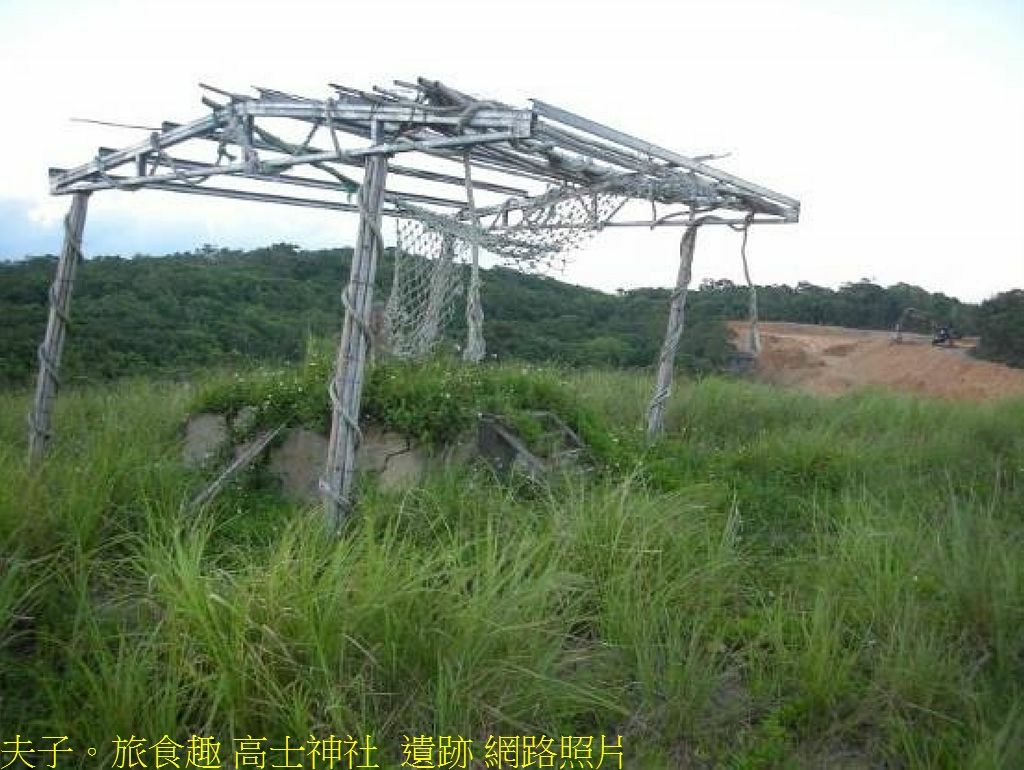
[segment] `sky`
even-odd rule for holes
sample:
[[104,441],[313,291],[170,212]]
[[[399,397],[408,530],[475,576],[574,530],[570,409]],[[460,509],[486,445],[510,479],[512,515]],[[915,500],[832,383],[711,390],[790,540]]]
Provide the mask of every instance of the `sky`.
[[[471,93],[523,107],[540,98],[686,155],[730,153],[713,165],[801,200],[801,222],[753,229],[747,253],[755,282],[835,286],[865,278],[887,285],[905,281],[975,302],[1024,282],[1024,0],[701,1],[539,2],[314,2],[94,0],[0,0],[0,82],[5,103],[0,135],[5,160],[0,180],[0,259],[58,251],[67,198],[49,196],[46,169],[86,163],[100,146],[124,146],[146,138],[143,132],[72,122],[75,117],[148,125],[203,116],[199,81],[240,92],[256,84],[324,99],[331,81],[362,87],[427,76]],[[144,191],[133,193],[111,191],[91,196],[84,246],[88,255],[165,253],[212,245],[243,249],[285,241],[310,249],[353,244],[356,215]],[[679,228],[607,230],[578,251],[555,277],[604,290],[672,285],[677,271]],[[738,234],[722,228],[702,228],[694,264],[694,284],[708,277],[742,281]]]

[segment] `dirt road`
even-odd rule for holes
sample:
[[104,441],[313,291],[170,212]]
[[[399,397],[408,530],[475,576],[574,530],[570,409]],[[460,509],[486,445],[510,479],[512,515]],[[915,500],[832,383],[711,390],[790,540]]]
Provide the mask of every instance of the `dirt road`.
[[[895,343],[890,332],[776,322],[760,324],[762,349],[756,368],[756,376],[764,381],[830,394],[839,394],[859,387],[880,386],[904,392],[954,399],[986,400],[1024,393],[1024,370],[978,360],[967,354],[977,341],[966,337],[953,348],[931,346],[930,337],[905,333],[901,344]],[[729,326],[740,349],[747,350],[747,324],[730,321]]]

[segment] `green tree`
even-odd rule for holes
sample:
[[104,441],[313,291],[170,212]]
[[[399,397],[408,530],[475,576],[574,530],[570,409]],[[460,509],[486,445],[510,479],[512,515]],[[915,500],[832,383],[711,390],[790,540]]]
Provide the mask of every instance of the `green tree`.
[[1015,289],[997,295],[983,302],[979,308],[977,323],[981,338],[976,354],[982,357],[1024,368],[1024,290]]

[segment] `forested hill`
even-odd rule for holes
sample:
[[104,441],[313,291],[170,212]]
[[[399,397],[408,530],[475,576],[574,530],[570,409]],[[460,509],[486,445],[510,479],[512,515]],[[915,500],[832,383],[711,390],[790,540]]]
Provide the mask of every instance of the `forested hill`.
[[[71,328],[64,359],[64,380],[77,381],[134,374],[178,375],[206,366],[256,360],[293,360],[300,356],[308,336],[334,335],[341,326],[341,292],[352,249],[302,251],[286,243],[245,252],[208,248],[157,258],[94,258],[81,265],[73,299]],[[644,366],[654,362],[666,324],[668,289],[641,289],[608,294],[543,277],[498,268],[485,271],[482,290],[488,351],[502,357],[555,361],[576,365]],[[803,283],[796,287],[766,286],[759,289],[762,319],[889,329],[904,308],[913,306],[970,334],[978,324],[978,307],[904,284],[886,288],[864,281],[833,290]],[[0,383],[7,385],[28,383],[35,369],[35,350],[45,326],[47,292],[54,273],[55,258],[42,257],[0,266]],[[727,362],[731,350],[721,319],[745,317],[747,305],[746,288],[719,280],[690,291],[682,365],[697,369],[715,368]],[[384,297],[391,278],[390,252],[378,271],[378,296]],[[463,320],[457,316],[452,338],[459,339]]]

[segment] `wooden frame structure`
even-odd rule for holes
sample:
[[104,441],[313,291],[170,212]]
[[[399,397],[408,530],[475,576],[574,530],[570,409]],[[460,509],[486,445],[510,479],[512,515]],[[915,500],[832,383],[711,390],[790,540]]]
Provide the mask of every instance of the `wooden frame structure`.
[[[594,214],[586,228],[684,226],[681,263],[649,418],[651,436],[659,431],[680,334],[696,229],[704,224],[723,224],[745,231],[752,224],[798,222],[800,201],[707,165],[707,159],[685,156],[535,99],[527,109],[473,97],[436,81],[421,79],[366,91],[333,84],[330,98],[312,99],[262,87],[243,95],[204,85],[206,115],[186,124],[165,123],[141,142],[118,150],[101,148],[93,159],[73,169],[50,169],[51,193],[73,196],[55,281],[30,424],[30,460],[39,460],[47,444],[76,263],[80,260],[88,195],[99,190],[154,190],[359,213],[359,227],[348,286],[343,292],[344,322],[331,389],[333,413],[328,462],[322,484],[329,523],[337,527],[351,506],[351,493],[374,276],[382,247],[382,216],[442,222],[467,238],[486,232],[492,242],[526,231],[578,227],[543,215],[562,200],[592,201]],[[598,216],[597,196],[609,194],[649,202],[650,217],[627,219],[622,206]],[[281,194],[280,187],[304,190],[306,194]],[[473,315],[482,318],[477,295]]]

